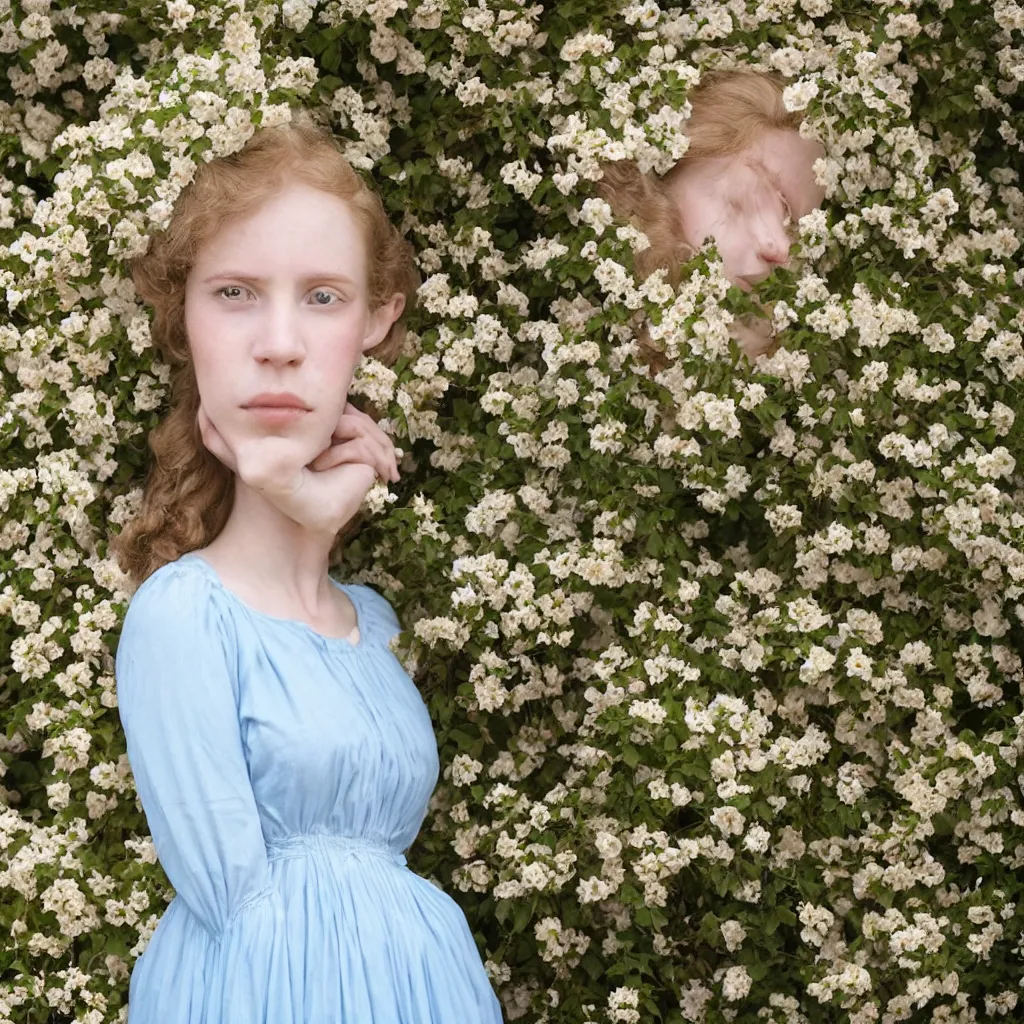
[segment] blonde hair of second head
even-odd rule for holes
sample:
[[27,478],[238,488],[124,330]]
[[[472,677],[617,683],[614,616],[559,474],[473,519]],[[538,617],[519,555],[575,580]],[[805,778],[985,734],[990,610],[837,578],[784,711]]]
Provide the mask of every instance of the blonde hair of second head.
[[[239,153],[204,164],[178,201],[168,228],[154,237],[148,252],[133,263],[132,270],[136,291],[154,310],[152,333],[155,349],[172,367],[171,409],[149,436],[153,459],[139,513],[111,545],[121,568],[138,584],[161,566],[210,543],[221,532],[230,512],[234,493],[234,474],[204,447],[196,420],[200,398],[185,329],[185,285],[199,250],[228,222],[246,218],[290,182],[300,182],[344,201],[363,231],[366,248],[370,309],[376,308],[399,292],[406,296],[406,308],[412,308],[419,280],[411,248],[389,220],[379,197],[347,163],[330,132],[314,123],[308,115],[299,112],[290,123],[258,131]],[[395,361],[403,345],[406,330],[400,320],[368,355],[386,363]]]

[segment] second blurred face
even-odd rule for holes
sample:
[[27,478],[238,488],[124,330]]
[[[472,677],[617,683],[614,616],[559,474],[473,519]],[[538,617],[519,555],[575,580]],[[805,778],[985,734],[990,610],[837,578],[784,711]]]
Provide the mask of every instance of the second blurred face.
[[825,192],[814,180],[813,163],[825,153],[819,143],[803,139],[795,130],[769,131],[734,156],[682,161],[668,186],[681,216],[685,241],[696,250],[710,238],[715,241],[728,279],[746,291],[768,276],[775,267],[788,262],[792,232],[798,219],[820,206]]

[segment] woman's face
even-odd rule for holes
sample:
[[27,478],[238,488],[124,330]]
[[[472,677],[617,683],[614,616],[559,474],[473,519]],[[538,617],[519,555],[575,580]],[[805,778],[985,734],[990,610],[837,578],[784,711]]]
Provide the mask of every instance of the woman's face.
[[369,307],[365,245],[362,230],[345,203],[336,196],[299,184],[287,186],[247,218],[229,222],[201,248],[186,281],[185,316],[187,334],[203,408],[227,441],[286,432],[310,443],[312,452],[326,447],[345,403],[353,370],[362,352],[380,342],[401,311],[400,295],[374,312]]
[[798,219],[820,206],[825,191],[815,183],[812,169],[814,161],[825,154],[819,143],[804,139],[795,130],[772,130],[735,155],[726,157],[683,160],[669,186],[679,208],[686,243],[697,250],[708,238],[714,238],[728,278],[745,291],[768,276],[775,267],[788,261],[792,229]]

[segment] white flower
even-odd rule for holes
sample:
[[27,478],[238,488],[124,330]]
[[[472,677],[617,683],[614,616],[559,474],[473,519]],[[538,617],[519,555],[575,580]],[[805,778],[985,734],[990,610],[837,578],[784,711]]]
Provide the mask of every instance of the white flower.
[[65,781],[59,781],[46,786],[47,799],[47,803],[50,808],[56,811],[62,810],[67,807],[70,800],[71,790],[70,784]]
[[976,467],[979,474],[982,478],[996,479],[1003,477],[1010,477],[1014,472],[1016,465],[1016,460],[1004,446],[998,446],[990,452],[982,454],[977,458]]
[[470,634],[468,629],[465,625],[450,618],[441,617],[426,619],[421,619],[416,622],[414,628],[415,635],[429,646],[434,647],[438,642],[443,642],[455,649],[459,649],[468,641]]
[[800,904],[798,908],[800,921],[804,926],[800,937],[804,942],[820,947],[834,924],[835,917],[828,909],[805,902]]
[[765,516],[774,533],[779,534],[791,529],[798,529],[802,524],[803,513],[797,506],[789,504],[782,504],[765,510]]
[[609,1020],[626,1024],[637,1024],[641,1020],[641,1016],[637,1008],[639,1004],[639,992],[633,987],[618,987],[611,992],[608,999],[608,1014]]
[[579,880],[576,891],[577,897],[582,904],[597,902],[607,899],[615,892],[615,887],[609,882],[596,876]]
[[785,87],[783,95],[783,102],[787,110],[792,111],[804,110],[808,105],[819,93],[819,85],[812,79],[806,79]]
[[474,533],[491,535],[499,524],[507,520],[510,515],[515,511],[516,504],[514,495],[501,490],[495,490],[487,493],[482,500],[468,510],[465,521],[466,529]]
[[636,717],[655,725],[661,724],[667,718],[667,710],[656,700],[635,700],[630,705],[628,711],[629,717]]
[[503,165],[500,174],[501,180],[511,187],[514,191],[526,198],[530,198],[542,180],[542,175],[528,170],[524,161],[519,160]]
[[456,86],[456,98],[467,107],[478,105],[485,102],[490,92],[489,88],[478,77],[474,77]]
[[303,32],[311,20],[314,9],[313,5],[304,0],[284,0],[281,7],[283,23],[296,32]]
[[585,54],[596,56],[603,56],[613,52],[615,45],[609,37],[588,31],[584,31],[566,41],[563,45],[559,55],[561,60],[570,63],[580,60]]
[[599,832],[595,838],[595,846],[600,857],[605,860],[614,859],[620,856],[622,849],[622,844],[619,838],[611,833],[603,832]]
[[691,980],[687,984],[680,999],[680,1010],[685,1020],[698,1024],[705,1019],[706,1005],[713,997],[714,993],[699,981]]
[[45,38],[53,35],[53,29],[50,19],[40,11],[33,11],[25,16],[18,26],[18,31],[25,40],[31,42]]
[[914,38],[921,33],[921,26],[916,15],[912,13],[903,13],[899,14],[891,14],[886,22],[885,31],[890,38]]
[[584,201],[580,213],[581,220],[592,227],[598,236],[602,235],[604,231],[614,223],[614,219],[611,207],[605,200],[594,198],[589,198]]
[[736,808],[730,805],[724,805],[715,808],[709,817],[710,822],[726,836],[733,835],[740,835],[744,832],[745,819],[742,813]]
[[453,784],[457,786],[468,785],[476,780],[483,768],[483,764],[468,755],[460,754],[454,758],[451,767],[451,776]]
[[786,609],[789,616],[793,621],[795,629],[801,632],[815,632],[831,624],[831,616],[822,611],[817,602],[810,598],[800,598],[787,603]]
[[417,296],[420,304],[428,311],[442,315],[446,313],[451,295],[448,274],[435,274],[423,281],[418,290]]
[[727,948],[729,952],[735,952],[740,949],[747,936],[747,932],[739,921],[734,919],[724,921],[720,923],[720,929]]
[[749,994],[752,984],[752,979],[745,967],[741,966],[732,966],[725,971],[722,981],[722,993],[726,1000],[735,1001],[745,998]]
[[865,681],[871,681],[873,673],[873,661],[865,655],[861,647],[851,648],[845,662],[845,668],[848,676],[859,678]]
[[758,824],[754,824],[748,830],[744,837],[743,844],[745,848],[754,853],[763,853],[768,849],[771,838],[770,832],[762,826]]

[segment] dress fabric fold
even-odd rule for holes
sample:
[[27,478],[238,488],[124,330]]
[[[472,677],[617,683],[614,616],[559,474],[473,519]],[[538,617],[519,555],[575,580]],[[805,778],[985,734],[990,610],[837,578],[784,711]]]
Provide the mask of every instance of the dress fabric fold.
[[438,774],[437,748],[427,708],[387,644],[400,627],[388,602],[369,587],[334,583],[351,598],[358,616],[358,641],[322,636],[303,623],[264,614],[248,606],[222,585],[212,565],[190,553],[156,571],[135,593],[125,619],[116,659],[118,701],[133,773],[159,859],[176,892],[131,975],[128,1024],[501,1024],[502,1013],[462,910],[448,895],[407,868],[404,853],[420,829]]

